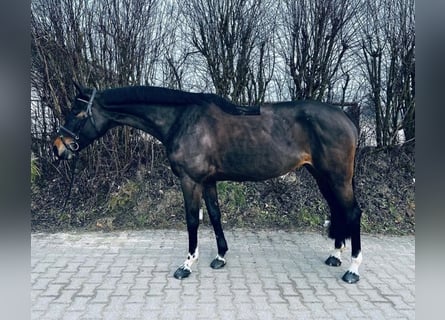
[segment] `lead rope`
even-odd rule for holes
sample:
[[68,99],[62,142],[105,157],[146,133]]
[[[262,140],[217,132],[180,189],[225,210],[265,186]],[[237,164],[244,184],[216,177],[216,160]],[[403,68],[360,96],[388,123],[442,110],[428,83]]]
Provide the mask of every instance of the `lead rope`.
[[75,157],[72,164],[71,171],[70,183],[67,196],[62,207],[62,211],[64,210],[70,197],[74,181],[76,164],[77,164],[77,157]]

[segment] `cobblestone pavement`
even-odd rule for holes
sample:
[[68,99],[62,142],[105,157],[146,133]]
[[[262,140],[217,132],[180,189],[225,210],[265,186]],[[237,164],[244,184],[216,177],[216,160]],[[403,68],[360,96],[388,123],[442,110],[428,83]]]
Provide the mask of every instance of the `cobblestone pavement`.
[[212,230],[201,227],[200,232],[200,260],[193,267],[193,272],[190,277],[181,281],[175,279],[172,274],[187,256],[187,232],[171,230],[154,230],[104,233],[58,233],[54,234],[36,233],[31,236],[31,289],[32,319],[392,319],[415,319],[415,237],[362,236],[363,262],[360,270],[361,278],[357,284],[345,284],[340,278],[349,266],[350,249],[343,253],[343,265],[339,267],[327,267],[324,262],[334,243],[320,234],[295,232],[230,230],[225,232],[229,247],[225,269],[214,270],[208,266],[216,254],[216,244]]

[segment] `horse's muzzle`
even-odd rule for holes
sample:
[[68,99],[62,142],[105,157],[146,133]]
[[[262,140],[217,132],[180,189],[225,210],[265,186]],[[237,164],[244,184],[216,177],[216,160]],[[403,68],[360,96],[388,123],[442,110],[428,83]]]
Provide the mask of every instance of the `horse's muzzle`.
[[58,137],[57,137],[53,144],[53,151],[56,157],[61,160],[67,160],[71,159],[75,156],[75,152],[72,151],[77,151],[79,147],[77,143],[78,142],[73,141],[70,139],[66,139],[66,141],[62,141],[62,138]]

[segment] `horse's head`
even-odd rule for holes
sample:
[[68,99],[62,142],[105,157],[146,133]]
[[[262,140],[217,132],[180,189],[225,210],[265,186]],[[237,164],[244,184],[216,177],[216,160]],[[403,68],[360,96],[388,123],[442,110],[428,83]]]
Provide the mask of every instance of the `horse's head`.
[[75,84],[79,92],[72,103],[71,111],[65,118],[65,123],[59,127],[58,135],[54,141],[53,146],[54,153],[59,159],[66,160],[73,158],[78,152],[90,144],[105,133],[106,129],[106,120],[101,113],[102,108],[98,101],[98,94],[96,89],[85,89]]

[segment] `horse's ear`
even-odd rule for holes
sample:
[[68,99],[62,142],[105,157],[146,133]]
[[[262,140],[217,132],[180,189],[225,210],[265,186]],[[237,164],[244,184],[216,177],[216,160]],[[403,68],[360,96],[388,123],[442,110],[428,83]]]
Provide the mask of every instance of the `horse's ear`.
[[79,94],[83,94],[83,92],[84,90],[82,86],[77,83],[77,82],[73,80],[73,83],[76,88],[77,89]]

